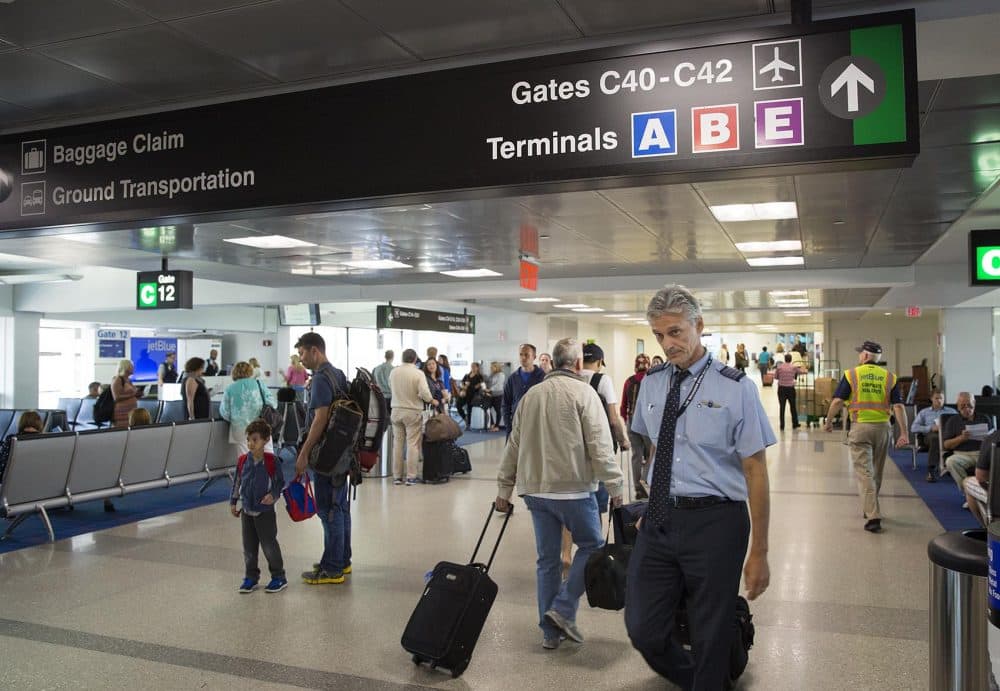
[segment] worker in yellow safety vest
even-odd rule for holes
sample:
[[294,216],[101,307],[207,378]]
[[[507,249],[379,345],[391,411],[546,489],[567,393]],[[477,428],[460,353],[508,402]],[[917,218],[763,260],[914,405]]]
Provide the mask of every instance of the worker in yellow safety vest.
[[866,521],[864,529],[873,533],[881,532],[881,516],[878,497],[891,434],[890,412],[894,412],[899,431],[896,447],[903,447],[909,444],[907,418],[896,376],[874,362],[882,352],[881,344],[871,341],[866,341],[855,349],[859,354],[859,365],[846,371],[835,392],[826,417],[825,431],[832,432],[832,420],[841,410],[846,399],[848,403],[851,425],[848,441]]

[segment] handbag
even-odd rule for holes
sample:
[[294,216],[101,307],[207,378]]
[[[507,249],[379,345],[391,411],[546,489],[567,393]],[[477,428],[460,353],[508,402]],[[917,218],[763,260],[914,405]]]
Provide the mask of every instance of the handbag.
[[[610,542],[611,525],[609,524],[608,535],[604,546],[590,555],[585,566],[585,582],[588,604],[593,607],[617,611],[623,609],[625,605],[626,582],[628,563],[633,547],[625,544]],[[620,520],[620,513],[613,512],[611,521]]]
[[277,440],[280,434],[284,421],[283,416],[274,407],[267,403],[262,384],[257,380],[259,390],[262,400],[262,407],[259,416],[262,419],[271,427],[273,440]]
[[448,440],[454,440],[458,438],[462,435],[461,429],[455,421],[448,413],[441,412],[435,415],[426,421],[424,431],[424,438],[430,442],[438,442]]
[[282,493],[286,503],[286,508],[291,519],[296,522],[302,521],[312,517],[316,513],[316,509],[312,486],[308,474],[298,475],[284,488]]

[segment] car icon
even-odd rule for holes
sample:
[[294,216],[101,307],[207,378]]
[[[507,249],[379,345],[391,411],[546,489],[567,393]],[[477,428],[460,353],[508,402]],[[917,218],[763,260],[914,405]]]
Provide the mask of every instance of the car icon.
[[23,200],[23,207],[32,207],[42,205],[44,204],[43,190],[39,189],[34,189],[30,195],[26,195]]

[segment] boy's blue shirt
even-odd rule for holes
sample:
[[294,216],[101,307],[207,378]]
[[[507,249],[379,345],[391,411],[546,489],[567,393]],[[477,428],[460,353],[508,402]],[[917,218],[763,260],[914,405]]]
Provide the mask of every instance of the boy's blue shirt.
[[[265,452],[259,461],[254,458],[252,454],[246,454],[240,475],[235,478],[234,485],[230,500],[231,505],[235,505],[239,499],[242,503],[243,510],[252,513],[260,513],[274,510],[274,504],[268,505],[261,504],[260,500],[269,492],[276,503],[280,497],[284,484],[283,475],[280,462],[272,454]],[[269,477],[267,471],[267,464],[263,461],[267,456],[271,456],[274,467],[274,477]]]

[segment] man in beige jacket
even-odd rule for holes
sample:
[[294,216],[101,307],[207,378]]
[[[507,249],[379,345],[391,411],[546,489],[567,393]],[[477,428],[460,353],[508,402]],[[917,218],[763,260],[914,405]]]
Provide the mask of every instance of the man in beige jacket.
[[[422,416],[424,405],[433,401],[425,374],[415,366],[417,355],[413,349],[406,349],[402,354],[403,365],[392,369],[389,379],[392,401],[391,421],[393,428],[393,463],[394,485],[400,485],[405,484],[409,486],[416,484],[417,466],[421,454]],[[406,448],[406,463],[404,468],[403,453]]]
[[[599,481],[603,481],[616,508],[622,502],[623,474],[614,460],[612,441],[606,415],[596,392],[576,373],[583,365],[582,345],[574,339],[563,339],[556,344],[552,356],[554,370],[524,395],[515,412],[510,436],[502,457],[498,478],[497,510],[508,511],[513,491],[523,498],[532,516],[537,548],[537,594],[544,649],[556,649],[564,636],[581,644],[583,640],[575,621],[580,598],[585,591],[584,570],[588,557],[604,544],[595,493]],[[564,526],[570,531],[577,549],[567,580],[562,582],[560,552],[562,530]]]

